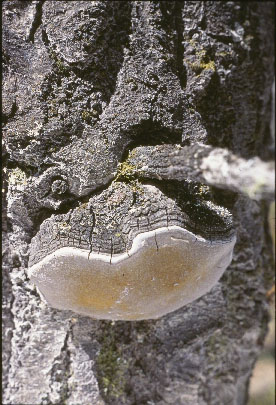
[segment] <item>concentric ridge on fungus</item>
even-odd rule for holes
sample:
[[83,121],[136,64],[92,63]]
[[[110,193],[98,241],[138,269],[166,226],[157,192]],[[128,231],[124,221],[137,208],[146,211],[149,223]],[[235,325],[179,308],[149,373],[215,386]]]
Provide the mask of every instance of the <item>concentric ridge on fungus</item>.
[[29,269],[30,277],[46,300],[50,305],[58,309],[69,310],[98,319],[125,320],[138,320],[158,318],[187,304],[208,292],[219,279],[231,261],[233,248],[236,240],[235,235],[226,240],[213,242],[197,236],[191,232],[179,226],[160,227],[155,230],[141,233],[134,237],[131,249],[125,253],[112,255],[104,254],[99,254],[75,247],[62,247],[49,254]]

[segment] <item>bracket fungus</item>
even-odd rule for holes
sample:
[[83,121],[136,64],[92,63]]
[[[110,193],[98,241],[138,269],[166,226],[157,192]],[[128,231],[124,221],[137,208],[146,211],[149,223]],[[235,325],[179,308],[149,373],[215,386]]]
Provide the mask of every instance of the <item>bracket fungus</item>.
[[163,227],[152,231],[141,233],[135,237],[131,250],[127,253],[112,256],[105,254],[91,254],[87,251],[72,247],[61,248],[52,253],[30,268],[31,278],[47,301],[52,306],[59,309],[67,309],[99,319],[124,320],[140,320],[157,318],[177,309],[207,293],[219,279],[231,261],[235,237],[227,242],[213,243],[203,238],[198,238],[192,233],[178,226],[172,226],[167,228]]
[[[125,248],[109,249],[100,253],[96,245],[92,249],[83,245],[75,246],[73,242],[75,236],[71,233],[76,223],[83,225],[86,230],[88,226],[84,212],[88,212],[87,221],[91,218],[90,203],[97,207],[97,198],[102,207],[98,221],[105,214],[108,219],[108,203],[104,203],[104,196],[94,197],[79,214],[76,208],[68,217],[62,216],[44,221],[40,230],[40,234],[34,239],[29,270],[30,277],[48,303],[58,309],[69,310],[98,319],[123,320],[141,320],[158,318],[191,302],[209,291],[219,279],[231,261],[233,248],[236,240],[232,231],[227,238],[220,237],[213,240],[199,236],[172,220],[166,226],[158,220],[146,230],[142,227],[132,233],[132,226],[130,218],[134,218],[133,204],[128,197],[129,191],[126,186],[121,184],[115,192],[106,192],[105,201],[115,201],[114,197],[120,195],[120,210],[124,202],[128,200],[125,218],[120,215],[118,221],[121,227],[124,221],[129,227],[125,234],[130,241],[130,245],[124,244]],[[144,187],[139,207],[145,210],[147,203],[155,198],[161,200],[161,192],[154,187]],[[48,235],[60,240],[53,231],[58,222],[65,229],[66,239],[52,246]],[[93,223],[89,223],[95,238],[102,238],[106,246],[108,229],[103,229],[101,225],[97,228],[93,217]],[[171,199],[163,197],[163,202],[176,220],[177,215],[173,214],[177,209]],[[151,212],[145,211],[145,217],[152,216]],[[66,218],[70,219],[71,223],[63,224]],[[112,206],[113,218],[117,207]],[[43,252],[40,257],[35,257],[39,251]],[[108,224],[112,227],[112,219]],[[114,236],[114,229],[110,230]]]

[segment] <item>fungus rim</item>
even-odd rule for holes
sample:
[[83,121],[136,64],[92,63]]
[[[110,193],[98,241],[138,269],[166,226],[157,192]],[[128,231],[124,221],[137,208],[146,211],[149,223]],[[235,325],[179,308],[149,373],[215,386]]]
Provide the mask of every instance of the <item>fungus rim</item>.
[[[236,233],[231,234],[228,238],[211,240],[197,235],[190,231],[177,225],[173,225],[166,227],[161,227],[154,230],[139,233],[133,238],[131,249],[123,253],[116,254],[100,253],[96,253],[87,249],[71,246],[58,248],[54,251],[44,257],[29,268],[30,275],[32,273],[34,268],[56,256],[63,256],[67,254],[72,256],[72,251],[74,251],[81,256],[86,257],[90,261],[95,260],[110,263],[111,266],[131,257],[144,247],[147,240],[160,234],[167,233],[171,231],[176,231],[195,238],[194,243],[198,242],[203,244],[210,243],[210,247],[232,243],[234,248],[236,240]],[[187,243],[191,242],[184,238],[179,238]]]

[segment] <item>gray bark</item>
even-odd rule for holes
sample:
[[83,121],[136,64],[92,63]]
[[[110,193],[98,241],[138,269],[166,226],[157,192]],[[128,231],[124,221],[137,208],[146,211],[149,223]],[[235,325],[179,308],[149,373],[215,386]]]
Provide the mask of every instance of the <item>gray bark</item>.
[[[241,194],[241,178],[234,178],[231,184],[208,181],[196,161],[191,174],[185,161],[179,177],[176,170],[170,178],[162,171],[175,163],[163,160],[173,151],[189,150],[199,144],[222,149],[242,163],[255,158],[266,170],[274,152],[271,132],[271,91],[274,67],[274,7],[272,2],[89,1],[15,1],[3,1],[3,53],[4,181],[3,242],[3,404],[50,404],[129,404],[246,405],[249,378],[267,332],[268,314],[267,291],[271,288],[273,275],[272,243],[267,218],[268,212],[267,191],[265,187],[258,193]],[[221,279],[209,293],[182,308],[159,319],[133,322],[96,320],[67,311],[53,309],[44,302],[28,276],[28,268],[61,246],[74,246],[113,254],[127,250],[138,233],[175,223],[211,240],[228,236],[235,230],[237,237],[233,260]],[[163,150],[163,158],[152,158],[155,150]],[[123,238],[114,240],[119,229]]]

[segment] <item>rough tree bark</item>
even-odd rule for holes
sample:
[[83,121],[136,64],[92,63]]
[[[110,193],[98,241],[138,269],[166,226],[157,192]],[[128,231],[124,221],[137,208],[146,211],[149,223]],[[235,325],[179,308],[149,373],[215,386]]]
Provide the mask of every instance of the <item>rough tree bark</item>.
[[[267,222],[268,203],[264,199],[255,200],[232,189],[201,186],[202,177],[189,179],[156,175],[161,166],[151,157],[152,149],[161,145],[165,154],[173,148],[189,148],[198,143],[226,149],[244,161],[257,156],[264,161],[271,160],[273,145],[270,127],[274,40],[273,2],[96,1],[14,1],[3,1],[3,46],[4,190],[3,233],[3,404],[69,404],[174,404],[197,405],[246,404],[249,379],[266,334],[268,319],[268,302],[266,294],[272,283],[272,244]],[[103,321],[52,308],[45,304],[29,279],[27,270],[31,245],[31,259],[34,263],[59,246],[79,244],[82,248],[91,248],[91,216],[95,215],[98,229],[93,243],[104,252],[121,251],[124,240],[114,244],[114,230],[131,204],[136,214],[133,234],[173,221],[168,201],[176,203],[179,217],[176,222],[202,235],[215,238],[227,231],[225,222],[213,226],[209,210],[199,219],[208,200],[231,211],[237,238],[233,260],[221,279],[208,294],[182,308],[159,319],[146,321]],[[152,173],[146,176],[134,168],[140,150]],[[62,225],[58,237],[53,237],[53,226]],[[149,184],[151,192],[144,199],[141,189],[146,190]],[[86,209],[91,206],[99,208],[96,214]],[[140,209],[145,202],[147,211]]]

